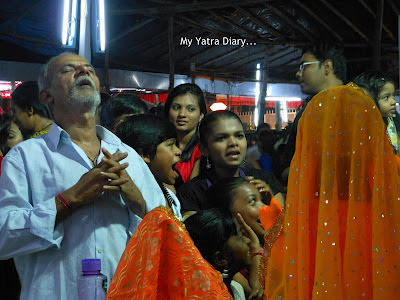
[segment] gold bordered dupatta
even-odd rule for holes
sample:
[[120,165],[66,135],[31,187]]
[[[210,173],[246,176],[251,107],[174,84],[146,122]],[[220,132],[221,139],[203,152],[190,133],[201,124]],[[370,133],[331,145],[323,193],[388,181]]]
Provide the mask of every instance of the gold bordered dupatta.
[[163,299],[232,299],[222,279],[221,274],[217,271],[203,258],[191,239],[183,224],[175,216],[172,212],[163,207],[158,207],[147,214],[133,234],[122,256],[113,278],[106,299],[152,299],[156,300]]

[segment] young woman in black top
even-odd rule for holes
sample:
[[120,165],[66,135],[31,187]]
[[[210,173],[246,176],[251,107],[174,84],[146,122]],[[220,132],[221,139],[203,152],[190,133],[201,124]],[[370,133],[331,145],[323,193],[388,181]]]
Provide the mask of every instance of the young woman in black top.
[[205,208],[206,198],[205,194],[207,189],[215,182],[224,178],[237,177],[242,177],[254,183],[259,191],[263,194],[273,196],[283,207],[284,203],[284,199],[282,193],[282,187],[277,179],[270,173],[245,166],[241,166],[246,155],[247,145],[242,123],[240,119],[235,113],[228,111],[218,111],[207,114],[200,123],[199,131],[200,139],[200,147],[203,157],[205,167],[201,169],[200,175],[194,178],[181,186],[178,190],[177,195],[181,202],[182,206],[182,212],[186,215],[190,215],[194,212]]

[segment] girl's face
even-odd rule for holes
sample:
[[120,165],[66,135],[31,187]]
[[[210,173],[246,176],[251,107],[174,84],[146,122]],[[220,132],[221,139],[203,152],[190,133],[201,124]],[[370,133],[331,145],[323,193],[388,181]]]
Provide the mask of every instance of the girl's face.
[[260,208],[266,206],[262,201],[261,193],[256,189],[255,185],[249,182],[245,182],[240,186],[235,189],[234,194],[234,198],[232,204],[232,212],[235,216],[238,212],[241,214],[244,220],[249,226],[255,232],[258,237],[263,237],[266,232],[262,226],[260,220],[259,214]]
[[220,118],[214,122],[212,129],[207,139],[207,146],[203,151],[204,155],[209,157],[214,167],[223,169],[230,168],[238,168],[244,159],[246,154],[247,147],[247,143],[241,122],[235,118]]
[[393,117],[395,113],[396,109],[396,101],[394,97],[395,89],[395,87],[393,83],[389,82],[387,82],[383,87],[380,92],[378,97],[378,101],[379,109],[383,117]]
[[176,138],[171,138],[159,144],[157,148],[155,157],[151,161],[147,161],[150,169],[157,181],[172,185],[174,185],[176,180],[179,176],[175,165],[180,162],[181,151],[176,145]]
[[230,237],[227,244],[231,248],[233,255],[233,261],[232,263],[234,268],[238,270],[238,271],[251,264],[251,259],[249,243],[250,243],[250,239],[244,236],[238,223],[235,218],[236,227],[238,234]]
[[196,97],[190,93],[186,93],[188,94],[178,96],[173,99],[169,112],[169,119],[176,127],[177,131],[188,132],[195,131],[199,122],[203,118],[204,114],[200,112],[200,108]]
[[7,142],[7,146],[8,145],[10,149],[17,145],[19,143],[23,141],[23,137],[21,132],[17,124],[13,122],[11,122],[9,134]]

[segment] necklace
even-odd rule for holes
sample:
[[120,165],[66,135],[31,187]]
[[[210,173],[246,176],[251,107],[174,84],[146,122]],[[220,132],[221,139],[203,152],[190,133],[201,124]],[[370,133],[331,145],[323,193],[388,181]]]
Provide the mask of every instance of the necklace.
[[98,154],[92,159],[87,155],[86,154],[87,158],[91,161],[93,167],[96,166],[97,160],[99,156],[99,154]]
[[176,203],[169,193],[165,186],[162,184],[160,184],[160,187],[170,207],[172,208],[172,206],[177,206]]
[[40,132],[47,128],[49,126],[53,124],[53,122],[48,123],[45,127],[44,126],[41,130],[37,131]]
[[99,151],[96,156],[92,159],[85,153],[88,159],[90,160],[93,167],[97,165],[97,161],[101,151],[101,141],[99,137],[97,135],[97,138],[100,143],[100,147]]

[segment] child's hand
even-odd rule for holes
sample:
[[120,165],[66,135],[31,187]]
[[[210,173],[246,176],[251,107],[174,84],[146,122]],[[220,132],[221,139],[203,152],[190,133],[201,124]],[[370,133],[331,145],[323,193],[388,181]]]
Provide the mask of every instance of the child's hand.
[[274,195],[271,189],[268,184],[267,184],[263,181],[259,179],[254,179],[254,177],[250,176],[246,177],[246,178],[250,183],[254,184],[257,189],[260,193],[262,197],[263,203],[269,205],[270,202]]
[[[257,299],[261,300],[263,296],[263,290],[257,276],[258,272],[258,268],[260,260],[260,255],[252,256],[252,263],[249,268],[249,277],[248,282],[251,289],[250,296],[249,294],[248,299]],[[257,236],[251,228],[247,224],[244,220],[240,213],[237,214],[237,219],[242,229],[243,235],[250,239],[250,243],[249,246],[250,250],[250,254],[261,253],[261,250],[259,240]]]
[[244,220],[240,213],[238,213],[236,217],[240,226],[241,226],[243,235],[250,239],[250,243],[249,245],[251,255],[253,253],[260,252],[260,244],[259,240],[257,236],[254,232],[247,224]]

